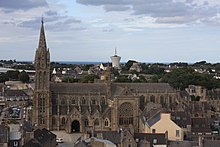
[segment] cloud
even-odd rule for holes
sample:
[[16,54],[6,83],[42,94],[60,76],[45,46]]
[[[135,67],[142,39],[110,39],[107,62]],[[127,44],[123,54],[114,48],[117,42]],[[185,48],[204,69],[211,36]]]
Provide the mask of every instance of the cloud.
[[15,10],[19,9],[26,10],[33,8],[40,7],[44,7],[48,5],[46,1],[47,0],[0,0],[0,7],[7,10]]
[[185,23],[202,22],[206,22],[204,21],[199,21],[202,20],[206,19],[208,20],[213,17],[217,15],[220,8],[220,3],[215,0],[209,0],[211,1],[203,0],[75,0],[79,3],[84,5],[103,6],[103,7],[106,12],[117,11],[128,11],[131,13],[129,14],[144,16],[152,17],[158,19],[154,22],[159,23],[176,23],[178,24]]
[[110,11],[123,11],[128,10],[131,8],[129,6],[119,5],[105,5],[104,8],[107,12]]
[[[45,15],[44,20],[46,24],[48,29],[46,30],[51,31],[67,31],[74,28],[74,30],[80,30],[83,28],[81,27],[75,27],[74,24],[80,24],[81,22],[81,21],[74,18],[69,17],[65,16],[60,16],[56,15],[52,17],[46,16]],[[20,27],[30,28],[35,30],[39,30],[40,23],[41,17],[35,17],[35,18],[30,20],[24,21],[17,25]]]

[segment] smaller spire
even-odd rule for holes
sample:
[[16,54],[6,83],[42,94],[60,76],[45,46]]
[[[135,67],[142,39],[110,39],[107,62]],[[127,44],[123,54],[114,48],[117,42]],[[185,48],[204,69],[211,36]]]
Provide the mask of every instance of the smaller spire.
[[47,50],[46,41],[44,29],[44,24],[43,15],[42,17],[41,24],[42,22],[40,32],[39,42],[38,49],[41,50],[45,50],[46,51]]
[[42,20],[41,21],[43,25],[44,22],[44,18],[42,14]]

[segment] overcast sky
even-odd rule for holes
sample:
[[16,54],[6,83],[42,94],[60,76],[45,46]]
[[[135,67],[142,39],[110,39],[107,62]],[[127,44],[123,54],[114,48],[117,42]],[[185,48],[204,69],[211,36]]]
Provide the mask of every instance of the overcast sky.
[[0,0],[0,59],[13,59],[25,61],[33,61],[35,52],[38,45],[39,34],[42,16],[44,17],[47,45],[50,49],[52,61],[95,61],[110,62],[110,56],[114,55],[114,49],[117,48],[117,54],[122,57],[122,61],[125,62],[131,59],[143,62],[194,62],[204,60],[208,62],[220,62],[220,0]]

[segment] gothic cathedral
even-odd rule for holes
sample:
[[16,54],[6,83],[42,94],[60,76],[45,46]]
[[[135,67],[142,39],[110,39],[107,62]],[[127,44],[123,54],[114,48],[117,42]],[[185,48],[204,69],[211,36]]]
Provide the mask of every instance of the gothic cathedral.
[[94,83],[56,83],[50,81],[50,52],[47,48],[43,20],[42,21],[38,48],[36,49],[35,60],[35,86],[33,102],[33,118],[32,122],[38,127],[43,127],[52,130],[64,130],[69,133],[78,132],[88,132],[92,130],[116,130],[127,127],[133,126],[135,132],[142,132],[143,121],[142,117],[149,108],[156,105],[160,105],[167,108],[172,109],[173,105],[179,98],[179,92],[170,87],[168,83],[115,83],[110,81],[110,71],[107,70],[104,82]]

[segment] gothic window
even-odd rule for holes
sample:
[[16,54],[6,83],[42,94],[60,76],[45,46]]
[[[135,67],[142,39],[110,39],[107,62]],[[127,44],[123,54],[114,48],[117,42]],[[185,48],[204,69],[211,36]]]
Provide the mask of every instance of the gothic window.
[[95,119],[94,124],[95,126],[99,126],[99,120],[97,119]]
[[101,104],[104,105],[105,103],[105,97],[102,97]]
[[42,117],[40,117],[39,120],[40,120],[40,124],[45,124],[45,119]]
[[91,104],[94,105],[96,104],[96,100],[94,99],[92,99]]
[[83,97],[82,99],[82,103],[83,105],[86,104],[85,98]]
[[73,98],[71,102],[73,105],[76,104],[76,100]]
[[152,95],[150,97],[150,102],[156,103],[155,102],[155,97],[156,96]]
[[45,100],[44,95],[39,95],[39,111],[40,113],[44,113],[45,111]]
[[165,99],[163,95],[161,95],[160,98],[160,104],[164,104],[165,103]]
[[109,120],[107,117],[104,122],[104,126],[107,127],[111,126],[110,125]]
[[169,96],[169,102],[171,105],[172,101],[172,96]]
[[89,124],[88,119],[85,119],[84,124],[86,128]]
[[65,105],[65,99],[63,99],[65,98],[61,99],[61,105]]
[[61,121],[62,126],[66,125],[65,124],[65,118],[63,117]]
[[52,125],[56,125],[56,121],[55,117],[52,117]]
[[119,125],[126,125],[133,124],[133,107],[131,103],[126,102],[122,104],[119,109]]

